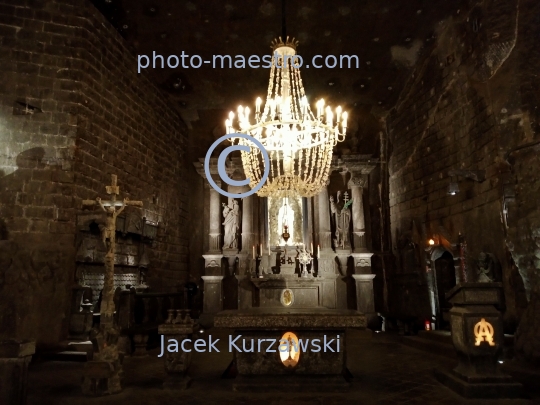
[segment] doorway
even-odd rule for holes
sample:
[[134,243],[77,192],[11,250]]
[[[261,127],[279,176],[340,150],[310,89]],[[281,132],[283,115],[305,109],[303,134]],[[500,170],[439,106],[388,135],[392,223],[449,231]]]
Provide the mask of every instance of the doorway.
[[446,294],[456,285],[456,279],[454,263],[454,257],[446,250],[440,257],[435,260],[435,281],[437,290],[438,306],[437,316],[439,329],[449,329],[449,311],[452,306],[446,298]]

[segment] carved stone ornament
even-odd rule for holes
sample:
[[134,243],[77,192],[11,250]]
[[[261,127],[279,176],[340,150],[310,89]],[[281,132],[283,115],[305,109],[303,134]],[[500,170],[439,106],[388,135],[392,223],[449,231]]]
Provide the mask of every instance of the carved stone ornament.
[[356,264],[357,267],[367,267],[371,266],[371,264],[369,260],[365,259],[360,259]]
[[287,307],[292,305],[294,301],[294,294],[292,290],[290,289],[286,289],[282,292],[280,300],[282,304],[282,305]]
[[367,182],[366,179],[363,175],[358,175],[360,174],[353,173],[348,183],[348,188],[359,187],[364,188]]

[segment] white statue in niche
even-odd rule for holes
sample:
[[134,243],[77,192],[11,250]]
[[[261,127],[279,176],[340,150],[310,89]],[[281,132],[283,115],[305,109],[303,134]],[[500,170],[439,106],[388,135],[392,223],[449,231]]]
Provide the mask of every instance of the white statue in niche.
[[224,232],[224,244],[223,249],[234,249],[238,247],[238,235],[239,223],[240,209],[237,200],[229,198],[227,206],[223,202]]

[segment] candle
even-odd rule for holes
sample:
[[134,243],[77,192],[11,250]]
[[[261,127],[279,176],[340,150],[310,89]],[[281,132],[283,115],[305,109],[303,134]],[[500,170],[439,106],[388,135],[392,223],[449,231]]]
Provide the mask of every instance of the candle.
[[320,245],[318,245],[317,259],[318,258],[320,258]]
[[314,252],[313,247],[313,243],[311,243],[311,249],[310,253],[313,254]]
[[255,259],[255,245],[254,247],[253,245],[252,250],[253,259]]
[[260,113],[260,108],[262,101],[260,97],[257,97],[256,102],[256,113]]

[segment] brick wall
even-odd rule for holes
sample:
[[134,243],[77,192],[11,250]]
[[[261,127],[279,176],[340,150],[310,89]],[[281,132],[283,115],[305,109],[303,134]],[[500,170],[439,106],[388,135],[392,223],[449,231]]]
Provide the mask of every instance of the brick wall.
[[[475,280],[478,254],[483,251],[495,255],[501,266],[507,306],[505,317],[507,330],[514,331],[525,306],[523,296],[527,277],[510,259],[512,252],[507,246],[519,221],[507,218],[503,208],[512,201],[515,188],[538,189],[538,179],[527,179],[519,175],[506,153],[538,138],[538,94],[532,91],[539,83],[533,71],[540,69],[537,59],[529,57],[537,48],[532,39],[539,28],[537,3],[528,0],[499,3],[488,0],[472,2],[469,10],[459,10],[436,26],[434,44],[428,44],[396,106],[387,118],[390,147],[389,171],[391,224],[394,253],[399,258],[408,241],[416,243],[420,258],[414,266],[401,266],[396,270],[395,279],[403,278],[399,273],[418,273],[424,279],[427,239],[434,237],[446,243],[456,243],[460,232],[465,236],[469,247],[469,280]],[[484,170],[486,181],[476,182],[462,177],[451,179],[447,173],[451,169]],[[447,193],[448,184],[457,179],[461,191],[455,197]],[[429,315],[429,304],[425,293],[423,310],[410,310],[421,317]],[[537,207],[537,198],[528,195],[528,204]]]
[[[65,332],[70,288],[74,280],[76,220],[81,200],[104,196],[104,186],[110,183],[110,173],[117,174],[121,195],[144,202],[144,215],[150,220],[160,223],[157,240],[150,252],[149,282],[156,289],[173,289],[177,283],[187,277],[188,238],[180,234],[187,217],[184,153],[186,138],[184,124],[166,99],[146,77],[136,74],[136,58],[128,50],[119,35],[87,0],[32,0],[22,1],[0,0],[0,231],[0,263],[2,273],[0,279],[0,330],[5,335],[36,339],[42,344],[59,342]],[[42,111],[29,115],[18,102],[38,108]]]

